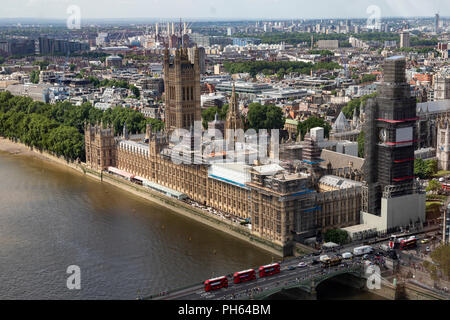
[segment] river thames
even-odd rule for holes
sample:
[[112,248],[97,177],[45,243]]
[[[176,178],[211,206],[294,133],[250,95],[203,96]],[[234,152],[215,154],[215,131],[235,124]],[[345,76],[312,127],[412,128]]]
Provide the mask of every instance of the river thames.
[[[191,220],[163,207],[142,199],[107,184],[92,180],[70,169],[30,157],[0,152],[0,299],[132,299],[184,286],[211,278],[272,262],[272,255],[245,242]],[[78,265],[81,270],[81,290],[69,290],[65,284],[69,276],[66,272],[70,265]],[[339,289],[336,295],[326,295],[326,299],[342,298],[355,299],[362,293]],[[370,297],[361,296],[364,300]]]

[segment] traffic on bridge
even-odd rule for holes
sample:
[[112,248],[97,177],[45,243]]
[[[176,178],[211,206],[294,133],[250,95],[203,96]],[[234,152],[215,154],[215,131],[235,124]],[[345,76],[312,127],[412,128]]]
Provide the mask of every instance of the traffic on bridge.
[[375,263],[383,265],[385,260],[374,254],[375,250],[369,246],[362,246],[353,248],[346,248],[347,252],[340,253],[338,249],[325,254],[315,253],[281,262],[272,263],[258,268],[245,270],[226,276],[217,277],[203,281],[203,283],[166,293],[161,293],[148,298],[158,300],[211,300],[256,299],[267,296],[269,292],[276,292],[288,287],[302,287],[309,291],[314,285],[314,281],[321,281],[325,278],[329,278],[342,273],[360,273],[364,264],[365,260],[372,259]]
[[[419,237],[405,233],[389,236],[374,242],[369,245],[361,243],[355,243],[310,254],[299,257],[273,263],[256,268],[240,271],[227,275],[212,278],[191,286],[167,292],[162,292],[143,299],[164,300],[223,300],[246,299],[262,299],[282,290],[297,287],[311,293],[320,282],[340,274],[349,273],[360,277],[364,277],[365,268],[372,265],[379,265],[382,272],[387,270],[386,261],[398,260],[403,266],[404,257],[428,245],[431,237],[428,233],[419,241]],[[415,260],[420,261],[421,257],[415,256]],[[428,247],[422,251],[428,253]]]

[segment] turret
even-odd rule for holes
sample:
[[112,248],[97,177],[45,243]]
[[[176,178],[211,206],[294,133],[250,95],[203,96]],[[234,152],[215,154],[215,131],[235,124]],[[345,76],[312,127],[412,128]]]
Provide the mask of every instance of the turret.
[[123,131],[123,138],[127,140],[128,140],[129,136],[128,135],[128,131],[127,127],[126,122],[124,122]]

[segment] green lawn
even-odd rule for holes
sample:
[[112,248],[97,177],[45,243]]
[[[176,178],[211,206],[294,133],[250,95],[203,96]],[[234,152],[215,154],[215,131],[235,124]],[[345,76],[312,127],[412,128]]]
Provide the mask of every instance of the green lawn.
[[438,171],[434,176],[435,177],[442,177],[450,174],[450,171],[442,170]]
[[428,199],[434,200],[435,199],[439,199],[443,201],[446,201],[448,196],[444,195],[437,195],[431,194],[427,194],[426,197]]
[[440,206],[444,203],[442,202],[434,201],[432,202],[426,202],[426,208],[437,206]]

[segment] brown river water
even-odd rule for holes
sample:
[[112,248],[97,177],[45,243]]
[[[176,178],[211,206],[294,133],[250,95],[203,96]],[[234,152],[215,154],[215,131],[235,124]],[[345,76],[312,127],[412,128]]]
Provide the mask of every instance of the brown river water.
[[[191,220],[153,203],[130,194],[113,186],[90,179],[70,169],[31,157],[0,152],[0,299],[132,299],[184,286],[210,278],[272,262],[271,254],[240,240]],[[323,298],[328,299],[368,299],[363,292],[333,288]],[[65,284],[69,276],[66,272],[70,265],[79,265],[81,272],[81,290],[69,290]]]

